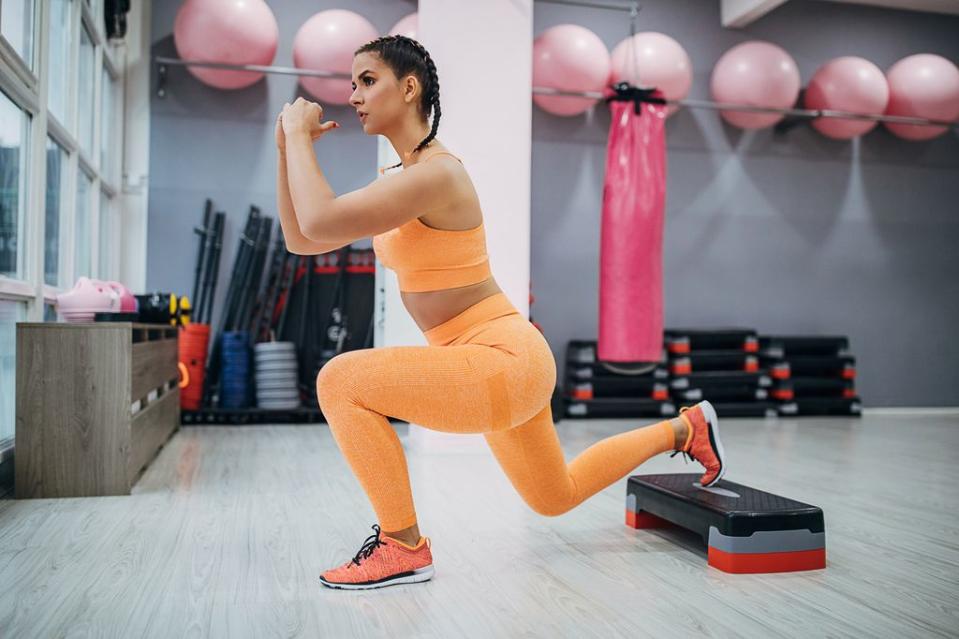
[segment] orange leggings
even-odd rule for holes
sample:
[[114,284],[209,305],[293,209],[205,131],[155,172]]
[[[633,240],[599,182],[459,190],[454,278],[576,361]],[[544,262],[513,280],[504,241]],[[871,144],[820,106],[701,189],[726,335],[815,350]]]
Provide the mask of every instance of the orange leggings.
[[536,512],[551,517],[564,513],[628,474],[650,457],[674,449],[674,434],[669,421],[617,434],[593,445],[567,464],[551,417],[551,398],[556,380],[556,368],[550,348],[541,333],[519,313],[503,293],[482,300],[446,322],[423,333],[430,345],[375,348],[344,352],[330,360],[321,370],[317,380],[318,399],[332,434],[370,500],[382,529],[388,533],[404,529],[417,523],[403,447],[387,416],[448,433],[482,433],[503,470],[524,501]]

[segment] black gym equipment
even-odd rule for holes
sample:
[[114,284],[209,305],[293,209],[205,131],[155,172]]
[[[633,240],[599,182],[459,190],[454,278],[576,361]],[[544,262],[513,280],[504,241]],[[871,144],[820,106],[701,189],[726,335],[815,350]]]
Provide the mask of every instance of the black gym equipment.
[[195,322],[209,325],[212,315],[212,306],[217,283],[225,222],[225,213],[221,211],[215,214],[211,231],[204,236],[203,262],[200,287],[194,311]]
[[245,228],[239,239],[239,245],[232,270],[219,326],[213,339],[212,350],[207,362],[207,368],[204,380],[203,406],[212,406],[218,397],[220,378],[222,337],[225,332],[234,330],[237,314],[243,302],[244,286],[250,286],[251,274],[255,252],[256,242],[259,237],[261,221],[259,208],[251,205]]
[[104,5],[104,23],[107,36],[110,39],[121,39],[125,37],[127,29],[127,18],[126,14],[130,11],[130,0],[105,0]]
[[194,233],[200,237],[199,242],[197,259],[195,270],[194,285],[192,291],[192,298],[199,306],[199,290],[201,282],[201,277],[204,265],[204,257],[210,244],[210,239],[212,235],[212,213],[213,203],[209,198],[205,201],[202,227],[194,227]]
[[755,354],[745,352],[741,350],[713,350],[709,351],[692,351],[687,354],[669,356],[668,365],[670,373],[675,376],[696,372],[719,371],[732,371],[737,370],[742,371],[755,372],[759,370],[759,357]]
[[826,568],[824,518],[821,508],[722,479],[710,488],[700,487],[698,474],[633,475],[627,481],[626,526],[637,529],[681,527],[698,535],[707,550],[708,565],[730,573],[762,573],[812,570]]
[[759,340],[755,330],[740,328],[716,329],[699,329],[671,328],[664,331],[665,342],[667,351],[672,355],[679,355],[697,351],[733,350],[754,353],[759,350]]
[[861,401],[856,392],[854,380],[856,376],[855,360],[849,351],[849,339],[845,336],[832,336],[770,335],[760,337],[760,361],[776,380],[770,394],[773,399],[780,402],[779,411],[781,415],[835,415],[860,416],[862,409]]
[[642,417],[665,418],[671,417],[677,414],[676,406],[672,402],[641,398],[595,398],[591,400],[578,400],[567,397],[566,416],[576,418],[621,418]]
[[256,309],[251,328],[252,336],[255,342],[263,342],[274,341],[271,332],[274,313],[283,282],[288,259],[292,254],[286,250],[282,232],[278,232],[274,244],[267,273],[266,283],[256,305]]
[[564,414],[568,417],[666,417],[675,415],[676,407],[670,399],[668,386],[669,374],[664,361],[651,363],[607,362],[598,359],[598,346],[596,340],[571,340],[566,344],[565,375],[563,386]]
[[780,415],[787,416],[862,416],[862,403],[858,396],[853,398],[821,397],[798,398],[794,400],[780,404],[778,408]]
[[849,339],[844,336],[762,336],[759,342],[760,352],[764,355],[775,357],[804,356],[838,356],[847,354],[849,346]]

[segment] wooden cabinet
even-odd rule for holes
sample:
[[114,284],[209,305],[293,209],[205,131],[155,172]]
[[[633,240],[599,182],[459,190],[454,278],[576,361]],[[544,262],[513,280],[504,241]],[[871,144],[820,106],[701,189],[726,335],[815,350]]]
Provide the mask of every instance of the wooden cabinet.
[[177,327],[120,322],[72,324],[58,323],[17,323],[16,379],[15,498],[45,498],[129,494],[141,473],[180,424],[180,414]]

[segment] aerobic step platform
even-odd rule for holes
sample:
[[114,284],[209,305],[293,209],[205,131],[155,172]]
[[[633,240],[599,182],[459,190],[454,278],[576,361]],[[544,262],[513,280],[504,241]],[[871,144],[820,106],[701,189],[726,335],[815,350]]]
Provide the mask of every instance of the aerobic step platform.
[[725,480],[709,488],[701,488],[698,483],[699,474],[632,475],[627,482],[626,524],[633,528],[661,528],[675,525],[699,534],[708,547],[708,565],[730,573],[763,573],[813,570],[825,568],[825,538],[823,513],[820,508]]

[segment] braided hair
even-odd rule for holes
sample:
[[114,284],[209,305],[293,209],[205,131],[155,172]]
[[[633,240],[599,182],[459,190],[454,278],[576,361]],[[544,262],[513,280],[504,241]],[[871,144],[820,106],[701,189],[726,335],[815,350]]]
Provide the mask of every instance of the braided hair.
[[[416,40],[402,35],[394,35],[381,37],[371,41],[355,51],[353,56],[366,52],[376,53],[398,78],[411,74],[415,75],[423,86],[419,109],[425,122],[433,112],[432,128],[430,132],[411,153],[416,153],[429,144],[436,137],[441,115],[438,75],[435,64],[424,46]],[[387,168],[391,169],[401,166],[401,162]]]

